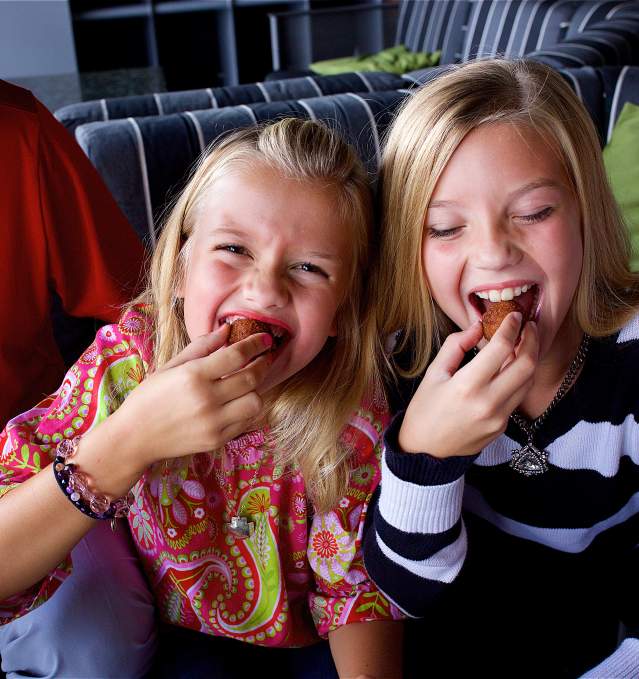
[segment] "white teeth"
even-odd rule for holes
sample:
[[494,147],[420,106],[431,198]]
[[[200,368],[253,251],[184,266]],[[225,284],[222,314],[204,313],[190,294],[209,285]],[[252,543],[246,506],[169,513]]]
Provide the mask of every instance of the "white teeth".
[[501,291],[501,300],[504,301],[509,301],[513,299],[514,297],[514,290],[511,288],[506,288]]
[[517,297],[531,289],[534,286],[531,284],[525,284],[527,285],[504,288],[500,290],[494,289],[474,292],[477,297],[494,302],[505,301],[509,301]]

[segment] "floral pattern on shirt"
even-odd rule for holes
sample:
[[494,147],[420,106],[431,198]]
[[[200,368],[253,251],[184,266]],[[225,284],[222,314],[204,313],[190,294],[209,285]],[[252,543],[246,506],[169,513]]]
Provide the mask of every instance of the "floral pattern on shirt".
[[[378,393],[352,417],[341,438],[353,448],[349,488],[331,512],[314,515],[307,501],[304,482],[298,469],[282,469],[264,431],[250,432],[228,443],[219,458],[202,455],[151,466],[133,489],[134,500],[129,517],[130,530],[155,595],[160,614],[165,621],[210,634],[221,635],[265,646],[297,646],[309,644],[341,625],[361,621],[402,618],[401,613],[375,588],[363,565],[361,543],[367,505],[380,480],[381,434],[387,419],[384,399]],[[11,420],[0,436],[0,496],[51,464],[58,441],[88,432],[122,405],[129,393],[141,382],[151,360],[151,345],[143,308],[127,312],[117,325],[102,327],[93,343],[68,372],[58,392],[27,413]],[[70,558],[28,591],[0,603],[0,624],[10,621],[50,598],[72,568]],[[240,539],[229,528],[229,520],[238,510],[254,524],[250,538]]]

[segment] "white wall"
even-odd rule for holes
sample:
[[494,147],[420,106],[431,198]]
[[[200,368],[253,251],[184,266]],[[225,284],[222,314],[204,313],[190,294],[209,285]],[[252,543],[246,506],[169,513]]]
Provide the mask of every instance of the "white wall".
[[77,64],[72,30],[71,17],[68,0],[0,0],[0,78],[6,79],[77,72]]

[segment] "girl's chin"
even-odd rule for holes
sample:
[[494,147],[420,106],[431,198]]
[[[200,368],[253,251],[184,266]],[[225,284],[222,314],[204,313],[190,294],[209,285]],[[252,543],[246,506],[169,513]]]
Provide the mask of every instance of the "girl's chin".
[[256,390],[258,394],[262,397],[269,395],[275,390],[283,383],[286,378],[277,374],[272,374],[270,370],[265,379],[262,383]]

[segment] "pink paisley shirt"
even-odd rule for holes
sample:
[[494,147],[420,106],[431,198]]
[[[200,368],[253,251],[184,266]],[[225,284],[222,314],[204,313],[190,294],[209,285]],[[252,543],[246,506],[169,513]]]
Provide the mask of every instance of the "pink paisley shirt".
[[[134,500],[129,518],[130,529],[164,621],[210,634],[225,636],[265,646],[287,647],[307,645],[340,626],[353,622],[402,618],[401,613],[376,589],[364,567],[360,545],[368,502],[380,479],[381,433],[388,419],[383,397],[374,397],[354,414],[343,435],[353,446],[349,488],[331,512],[315,515],[307,505],[304,481],[296,469],[282,468],[265,442],[264,431],[251,432],[226,444],[224,456],[197,455],[193,464],[184,461],[152,466],[134,488]],[[59,390],[29,411],[11,420],[0,436],[0,497],[51,463],[57,442],[83,434],[109,416],[142,380],[150,360],[151,345],[143,309],[126,312],[119,324],[102,327],[93,343],[68,372]],[[32,588],[0,603],[0,624],[9,622],[49,599],[73,568],[70,557]],[[226,525],[238,507],[255,523],[252,537],[236,538]]]

